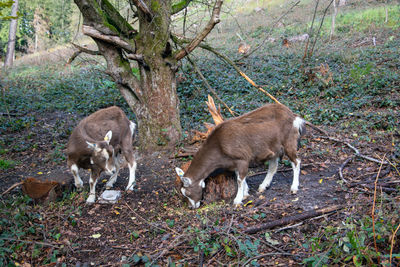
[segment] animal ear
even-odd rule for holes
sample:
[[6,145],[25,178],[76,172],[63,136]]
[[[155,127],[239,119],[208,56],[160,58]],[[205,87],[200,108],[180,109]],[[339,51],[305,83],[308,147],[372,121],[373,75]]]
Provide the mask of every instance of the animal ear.
[[91,143],[87,141],[85,142],[88,144],[88,148],[95,151],[95,152],[99,152],[101,150],[97,145],[96,143]]
[[202,188],[205,188],[205,184],[204,180],[201,180],[199,184]]
[[178,167],[175,168],[175,169],[178,176],[182,178],[184,174],[184,171]]
[[112,131],[110,131],[112,130],[108,131],[104,138],[104,141],[106,141],[108,145],[110,143],[112,136]]

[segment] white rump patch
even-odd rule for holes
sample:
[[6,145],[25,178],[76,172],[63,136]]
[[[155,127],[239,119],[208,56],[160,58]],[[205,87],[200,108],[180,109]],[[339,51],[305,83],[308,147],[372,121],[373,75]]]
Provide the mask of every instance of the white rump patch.
[[293,127],[294,127],[299,130],[300,133],[302,130],[302,128],[305,122],[302,118],[298,117],[297,116],[293,122]]

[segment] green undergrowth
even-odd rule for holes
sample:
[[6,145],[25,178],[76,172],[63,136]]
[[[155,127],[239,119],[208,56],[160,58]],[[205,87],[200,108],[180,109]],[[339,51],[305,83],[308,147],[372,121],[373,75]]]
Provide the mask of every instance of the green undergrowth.
[[[395,39],[380,47],[364,47],[346,51],[321,53],[315,58],[306,63],[302,63],[301,57],[290,53],[269,55],[255,59],[248,59],[245,64],[239,67],[256,83],[260,85],[280,101],[311,122],[318,125],[336,126],[340,128],[354,128],[365,134],[372,130],[382,130],[392,132],[398,130],[399,120],[400,95],[399,88],[400,73],[398,69],[398,47],[400,40]],[[271,101],[270,99],[248,83],[245,79],[237,75],[233,68],[217,60],[213,61],[208,60],[201,63],[202,70],[208,81],[225,103],[237,114],[242,114]],[[204,102],[211,93],[204,89],[202,80],[188,67],[186,71],[190,72],[189,77],[179,88],[183,125],[187,127],[200,127],[199,123],[212,120]],[[318,70],[321,65],[329,66],[328,74],[321,74]],[[226,118],[231,116],[223,106],[223,114]],[[311,80],[306,73],[311,70],[314,76]],[[330,75],[332,79],[327,81]]]
[[[20,194],[14,194],[7,198],[0,199],[0,266],[22,266],[27,258],[33,266],[39,266],[47,264],[55,265],[58,258],[69,250],[78,246],[78,244],[68,244],[62,241],[64,237],[62,231],[66,224],[76,227],[77,221],[81,214],[81,207],[76,205],[76,201],[79,196],[76,192],[65,194],[58,202],[51,203],[47,206],[35,205],[30,197]],[[55,225],[51,224],[51,221],[58,221],[61,214],[63,224]]]
[[73,68],[67,69],[60,65],[46,65],[42,66],[26,66],[15,68],[1,81],[4,89],[0,106],[3,113],[11,113],[11,117],[5,116],[0,117],[0,133],[5,130],[18,131],[30,125],[33,119],[31,114],[38,112],[51,112],[56,110],[87,115],[101,108],[113,105],[118,105],[128,111],[127,105],[116,88],[115,84],[104,72],[104,68],[100,66],[93,66],[85,68]]
[[[307,266],[324,266],[339,265],[366,266],[396,266],[400,261],[399,246],[398,241],[400,234],[397,229],[400,218],[399,216],[400,212],[398,204],[391,196],[386,195],[377,199],[373,220],[372,213],[372,203],[370,209],[358,212],[359,215],[354,214],[339,222],[324,221],[320,226],[319,230],[313,235],[306,236],[307,242],[302,245],[311,255],[302,261]],[[357,209],[363,209],[358,206]]]

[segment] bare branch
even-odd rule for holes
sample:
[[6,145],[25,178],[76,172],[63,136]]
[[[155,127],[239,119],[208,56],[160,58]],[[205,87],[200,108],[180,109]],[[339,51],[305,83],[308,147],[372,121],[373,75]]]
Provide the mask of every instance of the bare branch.
[[83,25],[82,27],[82,31],[84,34],[97,39],[113,44],[126,50],[133,53],[135,52],[135,50],[129,43],[118,36],[108,35],[106,35],[99,31],[93,27],[87,25]]
[[263,230],[269,229],[273,228],[277,226],[287,225],[287,224],[300,221],[325,214],[326,214],[338,211],[338,210],[343,209],[343,207],[339,205],[332,205],[334,206],[324,208],[307,211],[301,214],[297,214],[292,216],[282,218],[277,220],[251,227],[247,228],[244,232],[249,234],[253,234]]
[[82,53],[86,53],[92,55],[101,55],[100,51],[95,51],[85,48],[73,43],[71,43],[77,50],[74,52],[68,60],[66,64],[67,65],[71,64],[76,57]]
[[143,0],[132,0],[129,2],[133,2],[134,5],[144,13],[149,21],[153,18],[153,15],[150,10],[146,4]]
[[207,24],[201,32],[183,49],[182,49],[175,55],[175,59],[178,60],[182,59],[184,57],[189,53],[193,51],[204,39],[210,32],[214,27],[216,24],[220,22],[220,18],[219,16],[221,8],[223,1],[221,0],[217,0],[213,9],[212,15],[209,22]]
[[[277,24],[295,7],[300,3],[300,0],[295,3],[283,14],[272,24],[271,29],[274,29]],[[260,45],[259,45],[255,48],[245,55],[238,59],[236,60],[239,61],[243,59],[248,57],[256,51],[263,46],[270,36],[267,34],[263,41],[262,41]]]

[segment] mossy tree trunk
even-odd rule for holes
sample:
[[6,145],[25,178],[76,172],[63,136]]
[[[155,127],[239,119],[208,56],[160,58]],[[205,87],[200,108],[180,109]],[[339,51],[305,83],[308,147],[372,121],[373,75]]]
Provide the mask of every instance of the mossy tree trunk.
[[[139,132],[140,150],[157,150],[162,146],[174,146],[181,136],[181,129],[179,111],[179,101],[177,95],[175,73],[177,69],[177,61],[181,59],[196,48],[219,20],[219,14],[222,1],[217,0],[213,11],[212,18],[203,31],[192,39],[187,46],[177,51],[172,51],[171,40],[171,16],[187,7],[191,0],[182,0],[173,6],[170,0],[129,0],[140,27],[136,28],[127,22],[108,0],[74,0],[83,15],[83,33],[93,38],[97,44],[100,52],[105,58],[107,62],[107,72],[115,81],[121,93],[137,117]],[[133,66],[139,68],[139,77],[132,71]]]

